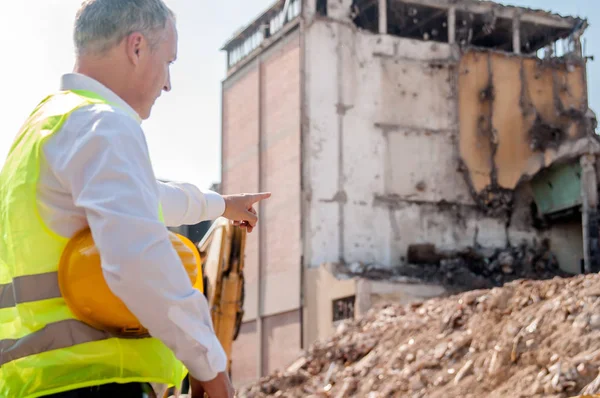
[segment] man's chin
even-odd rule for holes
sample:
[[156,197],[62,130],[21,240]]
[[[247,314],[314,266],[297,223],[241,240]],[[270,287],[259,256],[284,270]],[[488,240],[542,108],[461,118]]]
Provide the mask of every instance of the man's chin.
[[143,113],[139,115],[142,120],[146,120],[150,117],[152,109],[151,108],[149,109]]

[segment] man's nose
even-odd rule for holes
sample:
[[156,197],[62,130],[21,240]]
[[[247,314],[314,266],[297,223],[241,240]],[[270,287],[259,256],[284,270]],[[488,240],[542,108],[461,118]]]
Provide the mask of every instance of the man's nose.
[[171,91],[171,85],[170,76],[169,76],[163,88],[164,91],[167,92]]

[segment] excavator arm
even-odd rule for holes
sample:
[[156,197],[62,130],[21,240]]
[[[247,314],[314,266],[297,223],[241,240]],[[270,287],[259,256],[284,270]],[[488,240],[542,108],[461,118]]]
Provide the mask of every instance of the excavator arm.
[[[203,289],[211,311],[211,316],[215,332],[227,356],[227,371],[231,376],[232,350],[233,341],[238,337],[244,313],[243,307],[244,301],[244,254],[246,238],[246,230],[233,225],[227,220],[222,217],[215,221],[197,246],[202,264]],[[186,394],[189,389],[189,381],[186,377],[179,391]],[[168,388],[162,397],[167,398],[175,393],[174,388]]]
[[231,373],[231,355],[233,342],[238,336],[244,313],[243,309],[244,299],[244,254],[246,238],[246,229],[234,226],[227,219],[218,219],[213,224],[202,240],[198,245],[203,266],[204,282],[204,290],[211,310],[211,314],[215,332],[224,349],[228,359],[228,372]]

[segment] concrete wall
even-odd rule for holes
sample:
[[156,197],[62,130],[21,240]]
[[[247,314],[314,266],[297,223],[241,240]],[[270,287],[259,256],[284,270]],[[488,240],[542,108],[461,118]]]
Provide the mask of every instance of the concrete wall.
[[356,281],[352,279],[339,280],[327,270],[325,266],[321,266],[305,270],[305,296],[304,319],[304,345],[308,346],[317,340],[326,338],[334,332],[332,302],[337,299],[352,296],[356,294]]
[[506,231],[506,220],[483,216],[477,209],[464,178],[459,170],[456,62],[449,44],[412,40],[360,31],[349,24],[327,19],[315,19],[307,24],[305,65],[306,73],[306,128],[303,164],[306,191],[305,265],[313,267],[323,263],[337,261],[375,263],[390,267],[402,262],[409,244],[431,242],[442,248],[459,248],[477,243],[486,246],[505,246],[512,233],[520,239],[536,235],[526,226],[511,227],[514,231]]
[[[575,141],[584,137],[589,133],[587,122],[582,116],[587,112],[587,100],[585,86],[585,64],[573,62],[569,63],[559,60],[544,61],[531,57],[525,58],[503,53],[496,53],[480,50],[471,50],[461,56],[458,76],[460,104],[460,151],[474,190],[479,194],[487,188],[514,189],[524,176],[530,177],[553,162],[561,151],[560,144],[567,148]],[[553,134],[548,133],[548,129],[555,129]]]
[[548,233],[548,237],[550,242],[552,251],[556,256],[558,262],[565,271],[576,274],[581,272],[581,263],[583,260],[583,233],[581,221],[568,221],[559,223],[552,225]]
[[357,318],[364,314],[371,308],[379,303],[392,302],[403,304],[424,300],[446,294],[445,288],[439,286],[422,284],[420,285],[396,283],[355,278],[349,279],[339,279],[331,273],[326,265],[307,269],[305,275],[306,296],[304,312],[304,345],[308,346],[317,340],[323,340],[334,334],[337,325],[333,322],[333,302],[338,299],[347,297],[355,296],[355,314]]
[[[227,78],[223,84],[222,173],[222,190],[223,194],[243,192],[272,191],[273,195],[260,210],[261,220],[257,229],[248,235],[246,248],[245,323],[233,349],[233,378],[237,384],[252,380],[257,376],[259,341],[256,322],[259,288],[261,297],[263,374],[293,360],[300,351],[300,277],[301,273],[300,196],[300,41],[297,31],[289,34],[264,51],[259,56]],[[260,260],[262,268],[259,284],[258,265]]]

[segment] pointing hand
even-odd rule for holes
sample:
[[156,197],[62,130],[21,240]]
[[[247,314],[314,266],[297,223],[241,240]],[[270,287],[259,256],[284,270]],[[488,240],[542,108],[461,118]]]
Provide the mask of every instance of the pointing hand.
[[226,207],[222,216],[233,221],[234,225],[245,227],[248,232],[252,231],[258,221],[258,216],[256,211],[253,206],[254,204],[271,196],[271,193],[257,193],[253,194],[223,195]]

